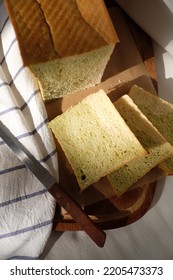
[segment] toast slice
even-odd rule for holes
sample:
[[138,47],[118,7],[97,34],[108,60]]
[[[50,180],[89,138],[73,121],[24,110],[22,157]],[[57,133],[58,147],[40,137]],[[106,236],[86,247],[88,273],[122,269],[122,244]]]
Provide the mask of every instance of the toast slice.
[[[129,95],[134,102],[139,108],[142,112],[150,121],[170,144],[173,145],[173,104],[170,103],[165,100],[146,91],[142,88],[135,85],[131,89],[130,88]],[[168,175],[172,175],[173,173],[173,156],[171,156],[163,162],[159,164],[159,167]]]
[[130,188],[140,179],[145,175],[152,169],[169,157],[173,155],[173,147],[158,131],[146,117],[139,109],[128,95],[125,95],[119,99],[114,104],[116,108],[123,118],[126,123],[148,153],[147,155],[131,161],[109,175],[108,174],[108,178],[111,184],[114,189],[117,196],[119,196],[125,192]]
[[79,103],[51,121],[49,125],[62,148],[74,172],[81,190],[83,190],[103,177],[117,169],[133,159],[146,155],[147,153],[138,140],[126,124],[107,95],[103,90],[97,92],[88,96]]

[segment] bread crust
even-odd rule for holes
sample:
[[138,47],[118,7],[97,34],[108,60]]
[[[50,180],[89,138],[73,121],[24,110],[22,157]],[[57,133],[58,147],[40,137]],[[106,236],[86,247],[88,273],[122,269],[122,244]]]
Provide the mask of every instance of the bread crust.
[[5,5],[16,34],[20,50],[24,65],[27,66],[34,63],[38,63],[41,61],[57,58],[53,48],[51,43],[50,45],[51,38],[49,30],[43,14],[39,7],[39,4],[34,0],[29,0],[25,1],[21,0],[5,0]]
[[[25,1],[21,0],[5,0],[6,7],[16,33],[24,65],[28,66],[36,63],[40,63],[55,59],[81,54],[99,48],[108,44],[117,42],[118,39],[103,0],[92,1],[74,0],[29,0]],[[97,19],[99,15],[100,20]]]

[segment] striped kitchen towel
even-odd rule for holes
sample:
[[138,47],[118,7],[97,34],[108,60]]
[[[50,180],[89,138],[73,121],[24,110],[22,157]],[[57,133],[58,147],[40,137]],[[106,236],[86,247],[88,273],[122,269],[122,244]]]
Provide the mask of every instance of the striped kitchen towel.
[[[10,150],[0,137],[0,259],[38,259],[41,254],[52,229],[52,224],[55,208],[55,201],[40,182],[33,176]],[[49,131],[47,116],[37,83],[29,69],[23,66],[15,34],[11,23],[8,17],[4,4],[0,5],[0,119],[12,132],[30,151],[58,180],[58,163],[56,151],[51,132]]]

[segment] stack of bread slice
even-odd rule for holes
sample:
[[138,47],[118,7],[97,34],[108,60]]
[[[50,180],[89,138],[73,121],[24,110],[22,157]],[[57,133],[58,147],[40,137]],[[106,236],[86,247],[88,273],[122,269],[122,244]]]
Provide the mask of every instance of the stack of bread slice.
[[148,154],[147,153],[133,133],[129,128],[104,91],[102,90],[88,96],[79,103],[51,121],[49,125],[58,141],[64,151],[67,158],[73,169],[80,187],[83,190],[103,177],[124,165],[125,164],[135,158],[144,157]]
[[128,95],[125,95],[116,102],[114,104],[116,108],[126,122],[129,127],[140,142],[144,148],[148,153],[145,157],[133,160],[112,173],[113,174],[108,175],[108,178],[115,191],[118,196],[122,194],[136,183],[140,179],[145,175],[153,168],[157,166],[170,156],[173,156],[173,147],[159,132],[148,119],[139,109],[133,101]]
[[117,35],[103,0],[26,0],[5,0],[6,7],[17,36],[20,50],[24,65],[29,67],[38,80],[44,101],[48,101],[94,86],[100,83],[107,64],[114,49],[115,45],[118,41]]
[[[158,97],[151,94],[134,85],[130,91],[129,95],[125,95],[120,98],[113,104],[110,99],[103,90],[97,92],[88,96],[76,105],[70,108],[65,112],[58,116],[50,122],[50,127],[65,153],[68,160],[71,165],[81,190],[85,189],[105,176],[108,178],[115,192],[115,195],[119,196],[131,188],[135,183],[152,169],[157,166],[161,167],[165,165],[165,161],[173,156],[173,146],[145,115],[135,104],[139,99],[144,106],[145,101],[153,98],[161,103],[157,106],[161,107],[163,101]],[[143,91],[148,97],[148,99],[142,96]],[[137,93],[138,98],[135,98],[134,92]],[[153,106],[151,111],[155,112]],[[172,134],[171,130],[166,130]],[[150,105],[146,104],[147,108]]]
[[[173,145],[173,104],[170,103],[165,100],[154,95],[135,85],[130,89],[129,95],[131,98],[141,111],[150,121],[170,144]],[[173,156],[170,156],[169,158],[159,164],[159,167],[168,175],[172,175],[173,173]]]

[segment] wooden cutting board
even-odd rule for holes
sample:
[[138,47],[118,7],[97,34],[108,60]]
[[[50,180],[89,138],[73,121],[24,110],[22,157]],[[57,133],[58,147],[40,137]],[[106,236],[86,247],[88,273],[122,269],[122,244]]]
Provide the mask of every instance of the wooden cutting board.
[[[102,83],[94,87],[65,97],[46,104],[47,111],[49,120],[66,111],[71,106],[75,105],[89,94],[95,92],[100,88],[104,89],[113,102],[114,101],[129,90],[132,85],[136,84],[156,95],[156,89],[157,83],[153,52],[150,38],[137,26],[122,11],[114,2],[114,7],[108,8],[120,41],[116,46],[113,54],[108,64],[102,80]],[[119,198],[106,192],[99,192],[98,189],[102,184],[103,190],[107,189],[107,183],[104,179],[98,182],[96,185],[89,188],[85,192],[81,193],[72,170],[61,148],[55,140],[57,146],[59,165],[60,182],[61,186],[81,204],[93,220],[96,223],[103,229],[117,228],[134,222],[139,219],[148,211],[154,196],[156,186],[156,182],[148,183],[141,187],[136,188],[126,193]],[[67,213],[57,205],[54,221],[54,229],[57,231],[82,230],[71,218]]]

